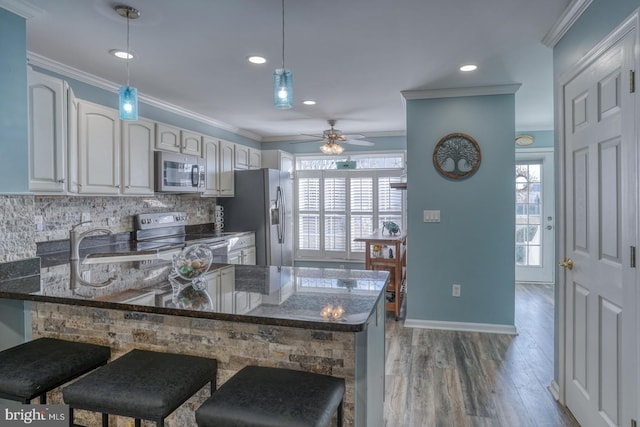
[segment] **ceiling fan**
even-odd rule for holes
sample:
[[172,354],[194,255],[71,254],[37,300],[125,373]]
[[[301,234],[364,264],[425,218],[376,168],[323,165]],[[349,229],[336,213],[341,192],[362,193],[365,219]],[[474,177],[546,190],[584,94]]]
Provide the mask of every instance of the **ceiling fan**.
[[327,121],[330,126],[330,129],[323,131],[323,135],[308,135],[314,137],[321,138],[318,140],[326,142],[319,149],[326,154],[339,154],[343,152],[344,148],[339,143],[364,146],[372,146],[376,144],[372,142],[364,140],[364,135],[354,134],[349,135],[345,134],[340,130],[334,128],[336,121],[334,118]]

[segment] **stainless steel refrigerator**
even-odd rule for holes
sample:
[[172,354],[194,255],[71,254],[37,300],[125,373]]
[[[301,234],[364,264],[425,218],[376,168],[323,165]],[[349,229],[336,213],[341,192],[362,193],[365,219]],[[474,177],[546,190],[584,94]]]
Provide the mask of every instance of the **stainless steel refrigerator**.
[[233,198],[218,199],[218,203],[224,205],[224,231],[255,231],[256,243],[256,261],[258,265],[270,265],[293,266],[293,240],[292,236],[293,228],[293,184],[288,172],[264,168],[255,170],[243,170],[234,172],[235,189]]

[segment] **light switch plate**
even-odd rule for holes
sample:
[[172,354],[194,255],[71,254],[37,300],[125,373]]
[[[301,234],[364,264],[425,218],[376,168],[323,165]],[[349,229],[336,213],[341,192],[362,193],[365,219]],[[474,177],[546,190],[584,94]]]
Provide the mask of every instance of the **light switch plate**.
[[423,222],[435,222],[439,223],[440,221],[440,210],[424,210],[423,213]]

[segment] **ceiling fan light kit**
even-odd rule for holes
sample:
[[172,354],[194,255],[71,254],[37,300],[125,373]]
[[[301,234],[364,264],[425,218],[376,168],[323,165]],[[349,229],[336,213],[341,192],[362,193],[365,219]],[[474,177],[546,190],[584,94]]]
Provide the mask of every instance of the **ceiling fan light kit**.
[[131,58],[129,42],[130,34],[129,24],[131,19],[136,19],[140,17],[140,11],[129,6],[119,5],[114,7],[117,14],[126,18],[127,22],[126,50],[127,54],[126,59],[127,81],[126,86],[121,86],[119,90],[119,111],[120,119],[126,121],[138,121],[138,95],[136,87],[130,87],[130,80],[129,63]]

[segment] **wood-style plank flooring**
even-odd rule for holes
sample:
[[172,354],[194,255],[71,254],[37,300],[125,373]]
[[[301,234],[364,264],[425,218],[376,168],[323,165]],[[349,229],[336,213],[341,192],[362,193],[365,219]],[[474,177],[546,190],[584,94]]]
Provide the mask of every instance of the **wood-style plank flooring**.
[[580,426],[568,410],[557,403],[547,388],[553,379],[553,289],[552,285],[517,284],[515,311],[517,336],[506,335],[405,328],[402,320],[396,321],[392,314],[387,316],[387,346],[385,388],[385,427],[473,427],[477,426],[504,427],[538,426],[547,427]]

